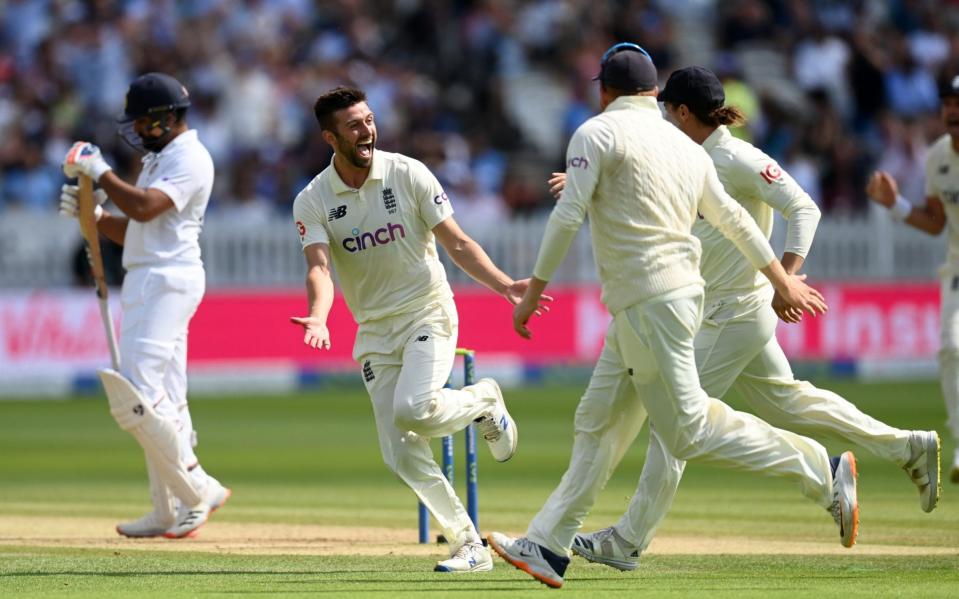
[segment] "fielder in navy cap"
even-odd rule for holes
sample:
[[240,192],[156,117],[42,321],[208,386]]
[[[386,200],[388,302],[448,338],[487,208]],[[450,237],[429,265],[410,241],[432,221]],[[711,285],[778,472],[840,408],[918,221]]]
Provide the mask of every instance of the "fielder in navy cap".
[[698,143],[703,143],[708,136],[720,126],[739,126],[745,123],[745,117],[738,108],[725,105],[725,92],[722,84],[716,75],[710,70],[700,66],[690,66],[673,72],[657,98],[664,104],[667,118]]
[[601,66],[600,73],[593,79],[600,81],[603,86],[627,93],[649,91],[655,89],[658,84],[658,77],[655,65],[646,50],[634,43],[624,42],[613,45],[606,51],[601,59]]

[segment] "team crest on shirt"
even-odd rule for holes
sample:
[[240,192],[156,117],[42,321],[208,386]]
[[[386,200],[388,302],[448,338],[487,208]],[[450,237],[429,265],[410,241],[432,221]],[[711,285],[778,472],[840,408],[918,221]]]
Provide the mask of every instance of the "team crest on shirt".
[[782,177],[782,170],[774,163],[770,163],[760,172],[760,176],[765,180],[767,184],[771,184]]
[[940,175],[944,175],[948,174],[949,169],[949,165],[947,164],[942,164],[944,165],[940,165],[938,171]]
[[382,196],[384,207],[389,214],[395,214],[397,210],[396,205],[396,199],[394,194],[391,188],[384,188],[382,192]]

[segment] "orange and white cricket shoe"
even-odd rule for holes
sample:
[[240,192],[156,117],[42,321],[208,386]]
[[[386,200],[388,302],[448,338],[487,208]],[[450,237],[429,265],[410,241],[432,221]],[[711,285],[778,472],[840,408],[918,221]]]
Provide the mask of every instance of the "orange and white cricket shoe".
[[833,471],[832,496],[832,504],[827,509],[832,515],[839,528],[841,543],[844,547],[851,548],[855,543],[858,535],[859,523],[859,508],[857,496],[857,473],[855,456],[850,450],[839,456],[830,459]]
[[123,536],[131,538],[153,538],[162,536],[175,524],[176,520],[175,514],[168,517],[162,517],[156,511],[153,511],[134,521],[121,523],[116,526],[117,533]]
[[176,523],[163,533],[164,538],[176,539],[195,536],[199,528],[203,526],[214,512],[225,504],[233,492],[211,477],[206,495],[206,500],[189,508],[181,508]]
[[487,537],[489,545],[500,557],[515,567],[527,573],[540,582],[552,588],[560,588],[564,581],[563,576],[570,561],[568,557],[555,554],[547,548],[532,541],[525,537],[515,538],[494,531]]

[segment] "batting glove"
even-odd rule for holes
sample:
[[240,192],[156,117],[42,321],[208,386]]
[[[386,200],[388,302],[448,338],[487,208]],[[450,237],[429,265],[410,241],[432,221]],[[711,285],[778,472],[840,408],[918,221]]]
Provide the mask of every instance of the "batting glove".
[[74,143],[68,152],[62,165],[64,174],[69,178],[75,178],[82,174],[88,176],[95,182],[106,172],[113,169],[103,158],[99,148],[95,145],[88,142],[79,141]]
[[[60,216],[71,218],[77,218],[79,211],[78,205],[79,187],[75,185],[64,184],[61,189],[60,203],[58,212]],[[101,189],[97,189],[94,193],[94,198],[95,202],[94,211],[96,221],[99,221],[103,213],[103,209],[101,206],[107,199],[107,195],[105,191]]]

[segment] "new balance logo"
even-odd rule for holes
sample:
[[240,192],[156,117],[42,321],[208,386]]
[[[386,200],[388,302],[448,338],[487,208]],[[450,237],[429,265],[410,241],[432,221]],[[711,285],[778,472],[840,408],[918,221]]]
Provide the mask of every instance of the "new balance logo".
[[429,338],[429,336],[427,335],[423,335],[416,338],[417,343],[418,342],[424,342],[428,340]]
[[346,216],[347,210],[347,205],[341,205],[340,207],[334,208],[329,211],[328,220],[332,221]]
[[371,364],[368,359],[363,365],[363,370],[362,370],[364,381],[368,383],[374,380],[375,376],[372,369]]
[[505,415],[503,415],[500,421],[500,425],[503,431],[506,431],[508,427],[508,420]]

